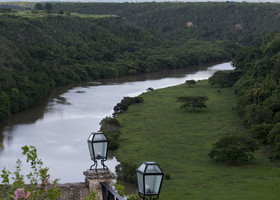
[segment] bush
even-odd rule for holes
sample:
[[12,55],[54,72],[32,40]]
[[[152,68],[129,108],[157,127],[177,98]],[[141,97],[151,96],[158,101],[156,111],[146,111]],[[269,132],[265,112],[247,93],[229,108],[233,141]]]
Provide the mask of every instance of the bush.
[[135,183],[137,182],[136,173],[137,166],[129,162],[122,162],[122,163],[117,165],[116,168],[117,179],[119,180],[126,181],[131,183]]
[[271,145],[277,145],[275,144],[280,143],[280,121],[279,123],[275,124],[271,131],[269,132],[268,137],[268,143]]
[[[57,185],[58,179],[53,182],[49,180],[50,176],[48,173],[48,168],[42,168],[43,162],[37,156],[37,149],[33,146],[25,146],[21,148],[23,150],[22,154],[27,156],[26,163],[30,163],[31,171],[26,177],[30,181],[29,185],[24,185],[24,176],[20,174],[21,170],[22,163],[19,159],[17,162],[16,171],[12,173],[4,168],[1,175],[2,181],[2,199],[6,200],[15,199],[15,200],[20,199],[41,199],[39,200],[48,199],[56,199],[61,195],[58,191]],[[11,185],[10,180],[14,180]]]
[[119,113],[123,112],[127,110],[129,105],[131,105],[135,103],[140,103],[144,102],[144,99],[141,97],[124,97],[121,102],[117,104],[114,108],[114,115],[118,114]]
[[263,144],[267,144],[268,142],[268,141],[267,137],[269,133],[272,128],[272,126],[271,125],[266,123],[261,123],[263,124],[253,124],[251,127],[250,131],[253,138],[254,138]]
[[196,81],[194,80],[186,80],[185,83],[188,87],[190,87],[196,84]]
[[213,147],[209,154],[210,158],[215,160],[219,162],[233,163],[246,162],[254,159],[253,154],[258,148],[258,147],[255,141],[251,138],[247,136],[243,135],[229,135],[231,136],[227,136],[223,137],[215,143],[214,142]]

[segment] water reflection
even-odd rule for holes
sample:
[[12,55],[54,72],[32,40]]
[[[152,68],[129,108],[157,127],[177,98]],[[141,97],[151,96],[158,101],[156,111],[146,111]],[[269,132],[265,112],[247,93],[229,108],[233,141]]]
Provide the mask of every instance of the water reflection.
[[[194,68],[169,71],[164,71],[156,73],[102,80],[97,80],[93,82],[57,88],[42,105],[25,112],[16,114],[12,116],[4,122],[0,124],[0,141],[5,146],[0,153],[0,170],[6,167],[12,170],[15,168],[15,163],[18,158],[24,160],[21,155],[21,147],[25,145],[35,145],[38,149],[39,158],[43,160],[44,164],[50,168],[50,174],[54,177],[61,179],[60,183],[84,181],[83,171],[89,168],[92,164],[86,142],[88,137],[91,132],[100,130],[99,123],[103,118],[112,114],[114,105],[119,102],[125,96],[134,96],[140,94],[150,87],[155,89],[162,88],[183,83],[188,79],[200,80],[209,78],[216,70],[222,70],[233,69],[229,62],[209,68],[206,66],[201,66]],[[113,156],[105,164],[113,171],[118,162]],[[23,171],[28,172],[24,167]]]

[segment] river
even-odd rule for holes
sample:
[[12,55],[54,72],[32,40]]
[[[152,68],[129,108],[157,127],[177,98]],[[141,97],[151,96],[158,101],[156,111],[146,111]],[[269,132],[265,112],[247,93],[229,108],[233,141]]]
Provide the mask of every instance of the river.
[[[38,151],[38,155],[42,160],[45,166],[50,167],[51,178],[56,178],[60,179],[59,183],[76,182],[84,182],[84,177],[83,172],[92,165],[87,144],[87,139],[90,133],[100,130],[99,123],[104,117],[109,116],[113,113],[113,107],[125,96],[135,96],[145,92],[148,88],[159,89],[184,83],[187,80],[197,80],[208,79],[215,72],[219,70],[232,70],[233,68],[230,62],[209,66],[199,66],[191,68],[178,70],[172,70],[155,73],[111,79],[107,79],[59,88],[53,91],[49,98],[39,106],[33,108],[28,111],[16,114],[0,124],[0,142],[3,146],[0,151],[0,171],[5,167],[11,171],[15,171],[16,161],[19,157],[24,164],[25,160],[21,153],[21,147],[25,145],[32,145],[37,147]],[[118,162],[111,154],[105,164],[113,171]],[[29,169],[25,164],[22,169],[23,173],[27,173]]]

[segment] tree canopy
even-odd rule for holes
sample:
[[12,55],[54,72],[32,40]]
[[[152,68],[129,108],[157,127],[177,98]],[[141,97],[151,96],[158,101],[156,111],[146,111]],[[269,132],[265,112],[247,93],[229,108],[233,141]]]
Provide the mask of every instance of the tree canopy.
[[179,102],[183,103],[180,108],[183,109],[189,109],[193,112],[197,109],[207,108],[207,106],[204,102],[208,100],[208,97],[202,96],[179,96],[181,97],[177,97],[177,102]]

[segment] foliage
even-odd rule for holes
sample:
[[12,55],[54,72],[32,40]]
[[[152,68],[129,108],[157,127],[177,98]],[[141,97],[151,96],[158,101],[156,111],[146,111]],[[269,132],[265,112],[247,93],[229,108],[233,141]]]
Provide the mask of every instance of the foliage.
[[225,87],[227,83],[227,81],[228,73],[224,71],[218,71],[214,73],[213,76],[210,77],[209,80],[210,85],[219,85],[221,87]]
[[46,13],[51,13],[52,8],[52,4],[50,3],[46,3],[44,8],[46,8],[44,9],[48,12]]
[[268,134],[272,128],[271,124],[263,123],[259,124],[253,124],[251,127],[250,132],[253,138],[257,140],[261,143],[263,144],[267,144],[268,142],[268,137],[267,139]]
[[194,85],[195,85],[196,81],[194,80],[187,80],[186,79],[185,84],[190,87]]
[[278,124],[275,124],[273,128],[271,130],[268,135],[268,143],[272,145],[278,145],[276,144],[280,143],[280,123],[276,123]]
[[228,135],[230,136],[225,136],[220,139],[216,142],[213,145],[212,149],[208,155],[213,159],[219,162],[234,163],[241,163],[253,160],[254,158],[253,154],[258,148],[256,142],[247,136],[245,135]]
[[120,127],[120,124],[116,118],[112,117],[104,117],[100,123],[100,126],[101,124],[100,130],[105,133],[108,138],[109,142],[108,149],[112,150],[116,150],[118,148],[119,144],[118,137],[119,139],[119,132],[118,128]]
[[92,189],[90,192],[89,196],[87,196],[83,199],[86,200],[94,200],[96,196],[97,192],[96,191]]
[[[114,184],[115,188],[115,189],[120,196],[125,197],[125,194],[124,187],[118,182]],[[126,199],[129,200],[139,200],[141,199],[138,195],[134,195],[133,194],[126,196]]]
[[[116,116],[121,125],[120,130],[120,145],[116,155],[119,162],[130,162],[139,167],[143,161],[156,161],[162,169],[165,175],[170,174],[172,179],[163,181],[162,187],[159,199],[190,199],[194,200],[209,199],[223,200],[232,198],[245,200],[280,199],[279,187],[275,182],[280,182],[279,171],[279,167],[270,161],[264,153],[264,147],[254,153],[255,159],[248,164],[240,165],[217,164],[210,159],[207,155],[210,151],[213,143],[226,134],[236,134],[245,133],[249,130],[244,127],[242,120],[233,108],[236,104],[236,97],[232,88],[223,88],[221,94],[217,94],[217,88],[210,87],[207,80],[203,80],[196,83],[191,89],[186,89],[186,84],[160,89],[140,95],[146,100],[144,104],[134,104],[130,106],[129,111]],[[178,112],[178,104],[173,101],[178,95],[183,96],[209,96],[207,112]],[[242,188],[248,188],[248,190],[242,190]]]
[[211,86],[212,85],[217,85],[221,87],[232,87],[236,81],[240,78],[241,74],[241,72],[237,71],[232,72],[222,71],[218,71],[214,73],[208,80]]
[[114,112],[114,115],[121,113],[127,110],[129,105],[131,105],[135,103],[143,103],[144,101],[145,100],[141,97],[124,97],[119,104],[118,102],[117,105],[113,108]]
[[126,181],[132,183],[137,183],[136,172],[137,166],[134,164],[130,162],[122,162],[116,166],[116,171],[117,179],[119,180]]
[[208,41],[189,40],[178,44],[171,42],[148,31],[131,24],[123,18],[111,15],[104,16],[73,14],[69,16],[57,14],[48,15],[39,10],[34,11],[12,11],[0,16],[0,48],[2,49],[0,59],[0,97],[6,99],[6,103],[0,104],[0,121],[4,119],[10,114],[26,110],[40,103],[55,87],[78,82],[101,78],[110,78],[133,74],[155,72],[164,69],[178,69],[205,63],[224,60],[232,58],[232,48],[226,43],[220,41],[206,42]]
[[278,46],[279,42],[279,33],[277,34],[269,34],[264,37],[263,44],[260,48],[252,47],[246,47],[239,51],[234,61],[235,66],[237,71],[241,71],[242,75],[238,81],[234,85],[235,92],[238,98],[237,109],[244,121],[251,131],[253,137],[257,139],[264,144],[271,144],[276,154],[279,154],[278,150],[277,133],[276,135],[278,124],[280,121],[280,106],[279,102],[280,98],[279,83],[279,50]]
[[4,185],[2,199],[13,199],[17,200],[22,199],[54,199],[60,196],[58,191],[57,184],[58,180],[57,179],[50,183],[50,176],[48,173],[48,168],[42,168],[43,162],[37,156],[37,149],[33,146],[25,146],[21,148],[23,150],[22,154],[26,156],[26,162],[30,164],[31,169],[30,173],[25,176],[29,181],[29,185],[24,185],[24,177],[21,173],[22,162],[19,159],[17,162],[16,171],[12,173],[4,168],[1,175],[2,181]]
[[276,3],[247,3],[225,2],[163,2],[143,2],[139,3],[125,3],[121,4],[117,3],[79,3],[78,5],[74,3],[58,3],[53,6],[58,10],[61,9],[73,12],[92,14],[112,14],[120,16],[141,27],[154,33],[159,36],[180,42],[191,39],[208,40],[227,40],[227,46],[234,48],[236,40],[243,45],[261,45],[262,41],[262,36],[265,34],[279,31],[279,23],[277,15],[280,5]]
[[42,4],[40,3],[36,3],[34,7],[36,10],[43,10],[44,8]]
[[208,100],[208,97],[202,96],[179,96],[181,97],[177,97],[177,102],[180,102],[184,104],[179,108],[184,109],[189,109],[193,112],[194,111],[198,108],[207,108],[207,106],[204,102]]

